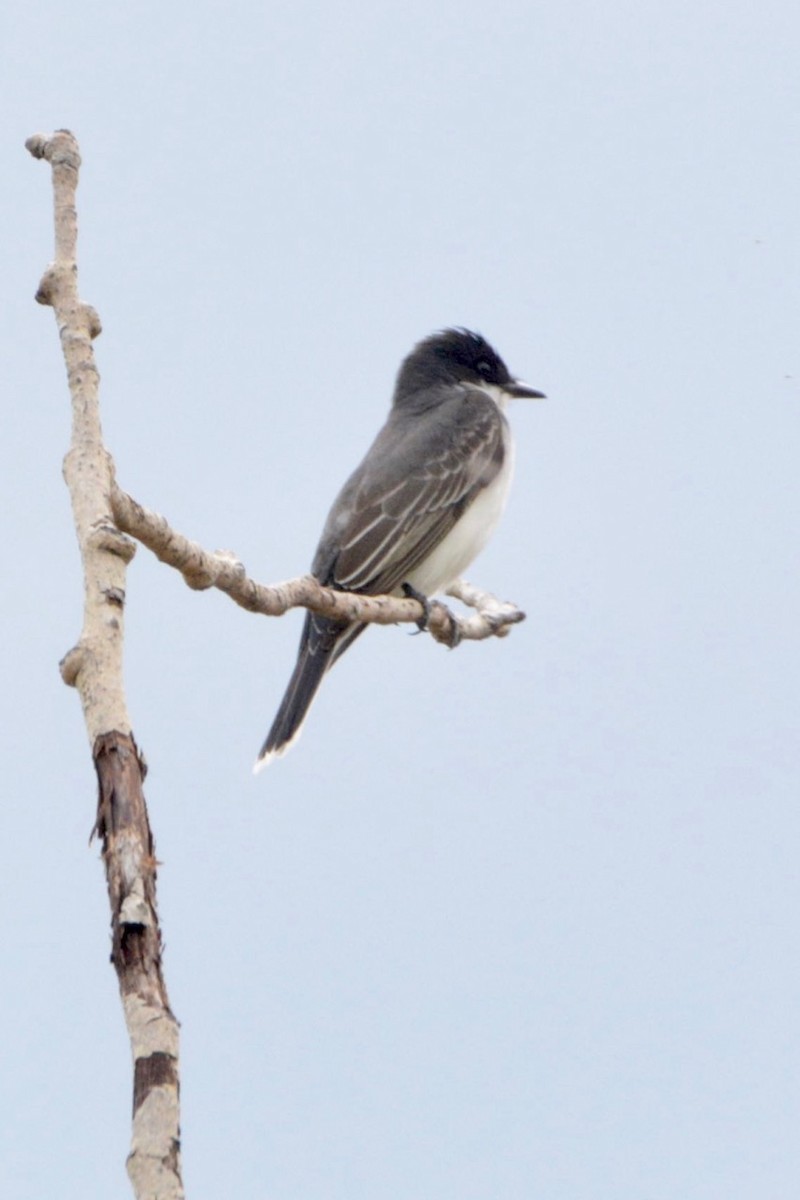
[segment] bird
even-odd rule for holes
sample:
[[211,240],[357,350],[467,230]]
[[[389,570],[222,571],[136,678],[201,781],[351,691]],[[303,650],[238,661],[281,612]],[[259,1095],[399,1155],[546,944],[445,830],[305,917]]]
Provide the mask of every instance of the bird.
[[[407,594],[423,600],[451,586],[483,548],[502,514],[513,472],[514,447],[504,410],[509,399],[544,398],[544,394],[513,377],[499,355],[481,334],[462,328],[450,328],[432,334],[418,343],[400,365],[388,418],[361,462],[348,479],[331,506],[312,564],[311,573],[323,586],[366,595]],[[308,611],[305,618],[296,664],[278,712],[256,760],[256,772],[295,743],[325,674],[364,630],[367,624],[330,618]]]

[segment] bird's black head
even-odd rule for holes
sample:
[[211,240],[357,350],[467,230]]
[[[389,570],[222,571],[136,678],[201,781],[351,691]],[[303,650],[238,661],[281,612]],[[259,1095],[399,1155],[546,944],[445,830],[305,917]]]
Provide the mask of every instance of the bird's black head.
[[466,384],[478,387],[490,385],[512,396],[541,396],[541,394],[514,379],[500,356],[481,335],[461,328],[454,328],[436,333],[418,343],[402,364],[398,375],[395,393],[395,402],[438,384]]

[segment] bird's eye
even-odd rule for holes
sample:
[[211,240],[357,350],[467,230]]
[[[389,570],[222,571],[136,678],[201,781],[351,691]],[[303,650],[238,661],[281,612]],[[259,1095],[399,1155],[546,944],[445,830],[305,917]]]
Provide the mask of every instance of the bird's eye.
[[494,371],[492,364],[488,360],[482,359],[476,365],[476,371],[487,380],[489,380],[493,377]]

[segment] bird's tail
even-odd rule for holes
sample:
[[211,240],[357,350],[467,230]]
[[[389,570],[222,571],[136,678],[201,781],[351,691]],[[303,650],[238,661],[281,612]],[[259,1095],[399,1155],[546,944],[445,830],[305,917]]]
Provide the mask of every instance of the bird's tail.
[[332,664],[366,626],[360,625],[344,624],[330,620],[309,612],[306,617],[296,665],[279,709],[255,763],[254,772],[258,772],[274,758],[286,752],[298,737],[323,677]]

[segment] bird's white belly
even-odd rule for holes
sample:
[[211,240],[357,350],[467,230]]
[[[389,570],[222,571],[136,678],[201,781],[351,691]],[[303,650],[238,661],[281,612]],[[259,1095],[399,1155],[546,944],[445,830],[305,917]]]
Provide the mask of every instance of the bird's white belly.
[[408,582],[424,595],[431,596],[445,589],[458,578],[483,549],[497,524],[504,509],[513,473],[513,444],[510,438],[506,438],[504,463],[496,478],[479,494],[454,527],[428,557],[409,573]]

